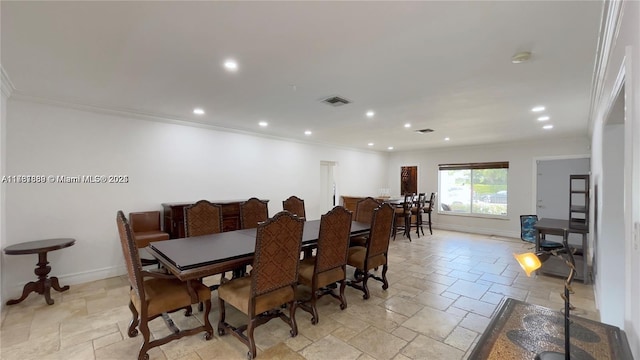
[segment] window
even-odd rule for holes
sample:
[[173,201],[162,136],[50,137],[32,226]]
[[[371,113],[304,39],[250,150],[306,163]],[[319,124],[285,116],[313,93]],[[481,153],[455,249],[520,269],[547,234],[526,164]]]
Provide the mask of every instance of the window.
[[473,214],[506,216],[508,204],[507,197],[508,162],[491,162],[487,163],[439,164],[439,211],[447,213]]

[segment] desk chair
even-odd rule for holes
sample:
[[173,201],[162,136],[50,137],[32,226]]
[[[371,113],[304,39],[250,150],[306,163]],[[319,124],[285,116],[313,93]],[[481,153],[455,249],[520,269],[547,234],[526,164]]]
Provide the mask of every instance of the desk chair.
[[[147,352],[154,347],[160,346],[174,340],[205,331],[205,340],[210,340],[213,336],[213,329],[209,319],[209,315],[211,308],[211,292],[207,287],[197,282],[184,282],[168,274],[143,271],[138,252],[138,248],[129,224],[122,211],[118,211],[116,221],[130,285],[130,297],[129,308],[132,314],[132,319],[127,331],[128,337],[136,337],[139,330],[143,336],[143,342],[138,355],[138,360],[149,360]],[[152,339],[148,323],[164,313],[171,313],[183,309],[187,310],[187,314],[191,315],[191,305],[200,302],[204,302],[205,308],[203,319],[204,324],[187,330],[178,329],[173,323],[167,324],[171,331],[166,337]]]

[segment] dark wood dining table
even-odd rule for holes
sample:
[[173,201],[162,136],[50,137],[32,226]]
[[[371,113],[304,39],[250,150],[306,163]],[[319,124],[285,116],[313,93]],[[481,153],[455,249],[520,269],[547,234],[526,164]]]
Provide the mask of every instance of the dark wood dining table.
[[[226,232],[202,236],[181,238],[151,243],[146,249],[154,257],[167,269],[182,281],[188,281],[222,273],[236,269],[242,266],[251,264],[253,260],[257,230],[253,228]],[[319,236],[320,220],[305,221],[302,242],[303,248],[316,245]],[[371,224],[353,221],[351,229],[351,235],[357,235],[368,232]]]

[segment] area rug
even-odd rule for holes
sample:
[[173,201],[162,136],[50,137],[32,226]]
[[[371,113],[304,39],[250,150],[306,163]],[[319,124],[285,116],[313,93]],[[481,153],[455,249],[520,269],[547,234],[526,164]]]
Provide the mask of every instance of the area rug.
[[[564,353],[564,318],[562,313],[544,307],[531,304],[507,297],[501,304],[488,327],[480,338],[469,359],[478,360],[482,359],[501,360],[508,359],[533,360],[537,353],[544,351],[553,351]],[[617,327],[571,315],[570,333],[571,337],[571,360],[633,360],[625,334]]]

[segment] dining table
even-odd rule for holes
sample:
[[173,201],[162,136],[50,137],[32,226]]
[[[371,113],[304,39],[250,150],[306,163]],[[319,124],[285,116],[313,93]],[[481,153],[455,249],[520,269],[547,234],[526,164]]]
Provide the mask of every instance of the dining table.
[[[150,243],[146,250],[159,261],[161,265],[182,281],[189,281],[230,271],[252,263],[255,247],[257,228],[224,232],[215,234],[174,239]],[[320,220],[309,220],[304,223],[302,242],[303,248],[316,246],[318,240],[320,227]],[[351,236],[367,233],[370,229],[370,223],[352,221]]]

